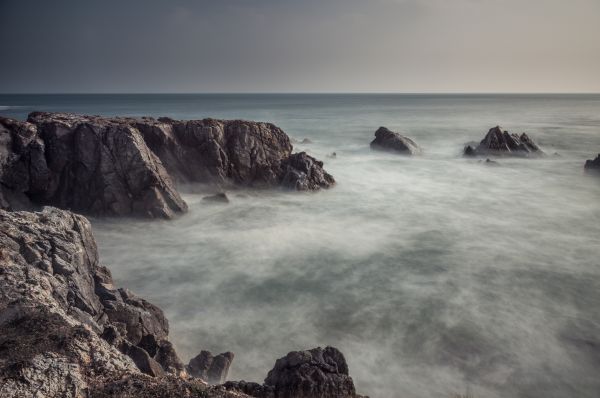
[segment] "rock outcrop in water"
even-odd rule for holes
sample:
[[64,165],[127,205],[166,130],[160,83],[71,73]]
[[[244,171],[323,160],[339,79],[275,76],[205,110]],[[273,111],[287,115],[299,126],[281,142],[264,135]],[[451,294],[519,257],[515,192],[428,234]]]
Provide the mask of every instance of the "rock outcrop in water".
[[33,112],[26,123],[0,117],[0,208],[16,210],[31,209],[33,205],[50,205],[91,215],[134,216],[171,218],[178,213],[185,212],[187,207],[177,191],[172,180],[182,183],[202,183],[223,186],[242,186],[258,188],[284,187],[297,190],[314,190],[331,187],[335,182],[332,176],[324,172],[322,163],[303,153],[293,154],[289,137],[280,129],[272,124],[237,120],[229,121],[211,119],[180,121],[164,118],[110,118],[59,113]]
[[[265,384],[233,382],[211,387],[201,379],[190,378],[168,338],[168,323],[162,311],[157,307],[127,290],[114,288],[109,270],[100,264],[95,241],[88,221],[84,217],[46,206],[41,213],[0,211],[0,396],[9,398],[26,397],[166,397],[296,397],[346,398],[355,397],[353,384],[341,353],[333,348],[319,349],[290,354],[278,362],[267,378]],[[213,357],[209,354],[197,361],[192,360],[188,369],[201,372],[202,377],[217,383],[223,382],[234,355],[226,353]]]
[[477,145],[467,145],[463,152],[465,156],[517,156],[522,157],[543,156],[544,152],[539,147],[525,132],[520,135],[503,130],[499,125],[490,129],[482,141]]
[[591,173],[599,173],[600,175],[600,154],[598,154],[598,155],[595,159],[591,160],[591,159],[586,161],[584,168],[585,171]]
[[190,375],[201,378],[211,384],[220,384],[225,382],[235,354],[231,352],[222,353],[216,356],[214,356],[208,351],[203,350],[195,357],[190,360],[186,368]]
[[371,142],[370,146],[372,149],[379,150],[391,151],[407,155],[416,155],[422,152],[421,148],[411,139],[400,134],[391,131],[384,127],[380,127],[375,133],[375,139]]
[[139,131],[126,124],[100,118],[87,118],[64,114],[31,113],[28,122],[21,122],[0,118],[1,156],[0,162],[3,192],[2,208],[19,209],[30,207],[31,203],[43,205],[51,205],[91,215],[134,216],[169,218],[184,211],[188,208],[174,187],[169,176],[158,158],[148,149]]

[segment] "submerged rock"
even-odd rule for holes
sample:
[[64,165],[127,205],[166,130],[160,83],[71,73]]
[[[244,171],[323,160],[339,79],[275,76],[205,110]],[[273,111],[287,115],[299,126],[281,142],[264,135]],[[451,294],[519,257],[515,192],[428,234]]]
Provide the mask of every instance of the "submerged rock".
[[595,159],[591,160],[587,160],[585,164],[584,169],[586,172],[591,172],[600,173],[600,154],[598,154],[598,155]]
[[214,202],[225,203],[229,203],[230,201],[228,197],[225,192],[221,192],[216,194],[203,197],[202,199],[205,201]]
[[375,139],[371,142],[370,147],[376,150],[383,150],[396,152],[407,155],[414,155],[419,154],[423,151],[413,140],[398,133],[393,132],[384,127],[380,127],[375,133]]
[[536,156],[541,156],[545,154],[534,141],[525,133],[519,135],[505,131],[499,126],[490,129],[482,141],[475,147],[472,145],[467,145],[464,149],[464,156],[519,156],[523,157]]

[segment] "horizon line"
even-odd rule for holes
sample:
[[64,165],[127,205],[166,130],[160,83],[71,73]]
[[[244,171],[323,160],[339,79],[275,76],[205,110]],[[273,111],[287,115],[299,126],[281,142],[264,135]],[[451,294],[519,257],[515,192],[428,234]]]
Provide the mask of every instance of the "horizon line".
[[308,91],[288,92],[283,91],[243,92],[223,91],[225,92],[20,92],[6,93],[0,92],[0,95],[600,95],[600,92],[526,92],[517,91],[513,92],[506,91],[500,92],[496,92],[492,91],[488,92],[481,91],[467,92],[431,92],[425,91],[421,92],[365,91],[316,91],[312,92]]

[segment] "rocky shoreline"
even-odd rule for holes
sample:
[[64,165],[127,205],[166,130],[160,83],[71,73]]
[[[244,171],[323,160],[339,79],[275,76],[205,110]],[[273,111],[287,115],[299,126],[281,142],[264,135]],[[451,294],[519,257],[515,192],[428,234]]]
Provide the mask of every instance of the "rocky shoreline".
[[278,188],[297,190],[316,190],[333,186],[335,179],[323,169],[323,163],[303,152],[294,153],[290,138],[274,124],[237,120],[230,121],[210,119],[181,121],[165,118],[110,118],[59,113],[33,112],[25,122],[0,117],[0,208],[11,210],[29,210],[39,206],[48,205],[96,216],[135,216],[153,218],[170,218],[187,211],[187,205],[177,190],[177,184],[186,183],[208,184],[220,188],[245,187],[261,189]]
[[283,398],[318,397],[358,398],[344,356],[333,347],[293,352],[278,360],[263,384],[248,382],[224,382],[233,357],[230,352],[214,357],[205,350],[184,367],[168,337],[169,325],[161,309],[131,292],[114,286],[109,269],[101,264],[89,221],[85,217],[63,210],[47,207],[40,212],[11,212],[0,210],[0,395],[5,397],[247,397]]

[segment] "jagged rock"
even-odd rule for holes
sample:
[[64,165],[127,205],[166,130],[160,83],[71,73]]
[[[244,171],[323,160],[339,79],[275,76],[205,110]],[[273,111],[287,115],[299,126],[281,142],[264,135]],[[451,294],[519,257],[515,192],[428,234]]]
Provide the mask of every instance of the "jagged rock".
[[86,214],[119,216],[128,215],[167,218],[171,218],[177,213],[183,212],[188,208],[175,189],[169,176],[159,160],[146,145],[141,134],[129,124],[116,119],[66,114],[35,112],[29,115],[28,121],[37,125],[39,135],[45,143],[45,155],[50,172],[50,180],[48,188],[41,199],[41,203],[74,210]]
[[168,324],[161,309],[123,289],[115,289],[108,268],[99,265],[97,249],[89,222],[81,216],[53,208],[44,208],[42,213],[0,211],[0,329],[0,396],[34,396],[34,392],[43,384],[42,395],[47,396],[78,396],[98,380],[112,377],[119,378],[125,373],[134,374],[140,371],[156,376],[166,373],[181,374],[183,367],[167,338]]
[[595,159],[591,160],[587,160],[585,164],[584,169],[586,172],[591,172],[600,173],[600,154],[598,154],[598,155]]
[[195,357],[190,360],[187,369],[190,375],[201,378],[211,384],[220,384],[225,381],[235,354],[230,352],[222,353],[216,356],[214,356],[208,351],[203,350]]
[[525,133],[519,135],[505,131],[499,126],[490,129],[485,137],[475,148],[471,145],[467,145],[464,149],[464,156],[519,156],[523,157],[534,156],[541,156],[545,154],[532,139]]
[[[178,213],[185,212],[188,208],[174,187],[171,177],[182,183],[205,183],[220,186],[245,186],[259,188],[275,187],[286,183],[290,165],[295,162],[289,137],[274,124],[237,120],[226,121],[212,119],[181,121],[164,118],[111,118],[60,113],[32,112],[26,123],[0,117],[0,208],[15,210],[30,209],[35,205],[51,205],[91,215],[134,216],[171,218]],[[332,184],[294,184],[294,189],[321,189]],[[320,162],[315,162],[314,171],[322,167]],[[306,170],[296,170],[300,176]]]
[[227,193],[221,192],[213,195],[207,196],[201,198],[205,201],[214,202],[225,203],[229,203],[229,199],[226,194]]
[[264,384],[273,387],[276,398],[308,398],[312,397],[329,398],[353,398],[357,397],[353,381],[348,372],[348,366],[342,353],[334,347],[328,347],[324,349],[319,347],[306,351],[292,351],[284,357],[277,360],[274,368],[269,372]]
[[416,155],[422,152],[421,148],[411,139],[400,134],[391,131],[384,127],[380,127],[375,133],[375,139],[371,142],[370,147],[376,150],[381,150],[397,152],[401,154],[412,155]]
[[36,197],[43,194],[47,189],[50,179],[50,172],[46,164],[44,143],[37,133],[37,127],[33,124],[0,117],[0,208],[12,210],[24,210],[32,207],[30,196]]
[[317,190],[321,188],[329,188],[335,184],[334,178],[323,169],[323,163],[308,155],[304,152],[300,152],[289,156],[282,164],[284,172],[282,179],[281,185],[288,188],[302,191],[309,190]]

